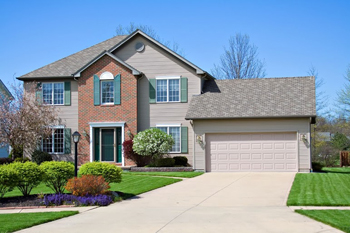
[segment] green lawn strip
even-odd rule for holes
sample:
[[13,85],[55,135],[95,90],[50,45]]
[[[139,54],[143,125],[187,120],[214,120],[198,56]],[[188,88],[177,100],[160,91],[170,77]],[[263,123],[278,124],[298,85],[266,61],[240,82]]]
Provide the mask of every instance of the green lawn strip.
[[350,210],[295,210],[295,212],[299,213],[306,216],[321,222],[336,228],[348,233],[350,233],[350,223],[349,219],[350,215]]
[[321,169],[323,170],[322,171],[329,173],[346,173],[350,174],[350,167],[325,167]]
[[288,198],[287,205],[290,206],[350,206],[350,195],[347,194],[350,193],[350,174],[342,173],[308,173],[306,174],[300,173],[295,175],[296,176]]
[[121,198],[126,199],[142,193],[146,192],[165,186],[181,181],[181,179],[168,178],[164,177],[142,176],[133,175],[127,174],[123,174],[121,183],[111,183],[110,186],[111,186],[110,190],[115,191],[123,192],[124,194]]
[[19,230],[48,222],[66,217],[80,213],[77,211],[63,211],[61,212],[52,212],[30,213],[22,213],[4,214],[0,214],[0,231],[1,233],[18,231]]
[[187,178],[191,178],[205,174],[202,172],[125,172],[124,174],[140,175],[153,176],[159,176],[174,177]]
[[[45,194],[49,194],[54,193],[51,189],[46,186],[45,183],[42,183],[37,186],[38,187],[33,188],[33,189],[30,194],[38,194],[42,193]],[[14,188],[13,191],[6,193],[4,197],[23,196],[22,195],[22,193],[16,188]]]

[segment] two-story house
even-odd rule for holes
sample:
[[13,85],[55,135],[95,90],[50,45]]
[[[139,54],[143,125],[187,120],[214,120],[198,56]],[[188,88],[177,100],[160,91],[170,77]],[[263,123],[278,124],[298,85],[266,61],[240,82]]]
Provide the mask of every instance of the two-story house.
[[[14,98],[13,97],[11,93],[2,81],[0,79],[0,104],[2,104],[2,101],[9,101]],[[5,145],[0,147],[0,158],[8,157],[9,155],[10,147],[9,145]]]
[[64,124],[53,127],[52,137],[42,142],[42,149],[50,153],[57,159],[72,160],[71,133],[78,130],[82,135],[79,145],[79,162],[98,161],[113,162],[121,166],[132,165],[131,161],[125,160],[121,144],[140,131],[156,126],[174,137],[175,143],[169,155],[185,155],[196,170],[215,171],[242,171],[246,170],[267,171],[297,171],[310,169],[310,147],[306,144],[310,142],[310,124],[315,120],[315,92],[313,77],[245,80],[228,80],[218,81],[208,73],[141,31],[137,30],[128,36],[117,36],[33,71],[18,78],[26,82],[35,81],[40,83],[37,93],[45,104],[56,105]]

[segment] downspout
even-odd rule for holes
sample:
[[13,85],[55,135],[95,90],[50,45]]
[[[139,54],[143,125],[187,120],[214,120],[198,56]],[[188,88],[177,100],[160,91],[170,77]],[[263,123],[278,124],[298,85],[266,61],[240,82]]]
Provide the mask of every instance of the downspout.
[[196,135],[195,137],[194,123],[192,119],[190,122],[191,126],[192,124],[193,134],[193,169],[195,170],[195,148],[196,144],[195,144],[196,142],[195,141]]

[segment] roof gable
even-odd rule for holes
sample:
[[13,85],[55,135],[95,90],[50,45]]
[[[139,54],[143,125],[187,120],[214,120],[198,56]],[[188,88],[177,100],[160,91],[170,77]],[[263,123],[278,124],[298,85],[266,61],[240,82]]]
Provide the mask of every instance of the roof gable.
[[295,117],[312,117],[316,116],[315,98],[315,82],[314,77],[296,77],[292,78],[269,78],[245,79],[223,80],[209,80],[204,83],[203,94],[193,97],[186,115],[186,119],[209,119],[240,118]]
[[12,99],[13,97],[13,95],[11,93],[2,81],[0,78],[0,94],[5,95],[6,95],[7,98]]

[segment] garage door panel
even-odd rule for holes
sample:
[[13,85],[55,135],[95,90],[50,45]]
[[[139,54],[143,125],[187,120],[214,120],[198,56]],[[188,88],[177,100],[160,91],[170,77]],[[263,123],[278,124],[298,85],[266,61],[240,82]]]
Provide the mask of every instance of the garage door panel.
[[298,171],[297,161],[297,138],[296,133],[253,133],[245,134],[207,134],[207,142],[210,146],[210,162],[211,171]]

